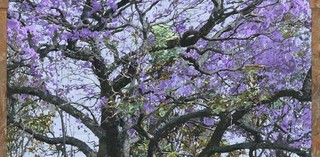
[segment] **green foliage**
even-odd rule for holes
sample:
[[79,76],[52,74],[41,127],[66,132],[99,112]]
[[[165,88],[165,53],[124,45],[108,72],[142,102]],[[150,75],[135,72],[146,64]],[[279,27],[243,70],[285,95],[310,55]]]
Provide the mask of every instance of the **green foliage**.
[[163,108],[160,108],[159,111],[159,115],[160,117],[164,117],[167,111]]
[[39,116],[29,119],[26,120],[25,125],[28,126],[29,126],[29,128],[37,132],[48,132],[49,130],[49,126],[51,126],[53,122],[53,120],[52,119],[56,116],[53,114],[48,114],[40,113]]
[[280,100],[277,100],[274,102],[273,103],[271,106],[271,109],[276,109],[283,108],[284,104],[285,106],[284,102],[279,99]]
[[155,46],[159,48],[166,47],[167,45],[166,46],[166,41],[171,38],[174,38],[175,36],[175,35],[170,28],[171,27],[161,24],[157,25],[156,25],[152,27],[152,31],[156,38],[156,41]]
[[132,114],[139,110],[141,107],[142,106],[141,103],[137,102],[132,102],[134,103],[130,103],[127,107],[128,109],[128,113]]
[[173,61],[177,59],[179,57],[179,53],[178,49],[175,48],[171,49],[167,49],[166,50],[168,41],[178,40],[179,37],[175,35],[175,33],[169,28],[171,27],[161,24],[160,24],[152,27],[152,32],[155,36],[156,40],[154,47],[155,52],[151,52],[151,56],[154,64],[155,63],[156,64],[165,62],[169,61]]
[[[31,129],[34,133],[41,134],[45,134],[49,132],[52,125],[55,114],[45,109],[44,104],[36,99],[27,98],[24,102],[21,102],[21,106],[19,114],[14,116],[20,116],[19,119],[23,124],[9,125],[8,130],[8,142],[7,146],[8,152],[8,157],[12,157],[25,152],[19,152],[20,148],[24,148],[21,150],[26,150],[33,153],[34,156],[42,156],[38,154],[41,154],[44,150],[40,147],[44,145],[44,142],[33,139],[31,135],[24,133],[17,125],[21,125],[26,128]],[[52,150],[54,150],[54,147],[50,145],[45,151]],[[16,113],[16,110],[12,110],[10,114]]]
[[144,141],[143,142],[139,142],[136,146],[131,148],[134,156],[145,157],[147,157],[148,143]]

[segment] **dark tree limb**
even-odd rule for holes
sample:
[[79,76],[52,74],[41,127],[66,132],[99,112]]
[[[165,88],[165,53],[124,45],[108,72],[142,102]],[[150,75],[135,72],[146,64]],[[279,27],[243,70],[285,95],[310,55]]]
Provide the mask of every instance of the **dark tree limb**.
[[83,123],[86,126],[99,138],[100,138],[104,135],[104,131],[99,126],[96,122],[86,115],[76,108],[71,105],[68,101],[61,98],[57,96],[49,94],[44,92],[39,89],[31,87],[17,87],[9,86],[8,89],[8,95],[19,94],[26,94],[36,96],[42,99],[43,100],[53,104],[72,116],[77,119],[80,119]]
[[211,111],[208,109],[204,109],[206,110],[195,111],[197,112],[188,113],[184,115],[177,117],[174,118],[165,123],[162,127],[158,129],[153,133],[152,133],[154,137],[155,138],[151,139],[148,147],[148,157],[152,157],[158,142],[161,138],[162,137],[166,136],[168,132],[169,131],[175,127],[176,127],[185,123],[191,119],[203,117],[208,117],[212,115]]
[[[162,127],[156,130],[155,132],[151,133],[154,137],[152,140],[150,140],[148,151],[148,157],[152,157],[156,147],[159,140],[166,135],[169,131],[175,127],[185,123],[191,119],[202,117],[208,117],[213,115],[209,109],[194,112],[174,118],[165,123]],[[208,144],[205,149],[201,152],[199,156],[204,156],[208,150],[212,147],[218,146],[226,129],[233,124],[239,124],[237,121],[241,119],[244,115],[250,111],[252,107],[248,108],[240,109],[231,115],[226,114],[221,116],[221,120],[218,124],[215,130],[210,139]],[[265,104],[273,102],[277,100],[282,97],[291,97],[303,102],[307,101],[311,101],[311,96],[303,95],[300,91],[290,90],[282,90],[277,92],[272,96],[269,99],[263,100],[258,104]],[[257,138],[254,142],[261,141],[261,138],[258,133],[253,130],[249,128],[243,128],[249,132]]]
[[283,143],[278,143],[264,142],[260,143],[252,142],[249,142],[245,143],[241,143],[227,146],[221,147],[212,147],[207,149],[205,153],[207,154],[205,155],[200,155],[197,157],[208,157],[216,153],[225,153],[234,151],[238,150],[247,149],[274,149],[281,150],[294,153],[302,157],[311,157],[311,156],[307,151],[292,147],[288,145],[284,145]]
[[224,134],[228,127],[235,123],[233,122],[239,120],[247,113],[252,109],[250,108],[245,108],[237,111],[233,114],[229,115],[230,114],[223,114],[220,116],[220,120],[221,119],[212,135],[207,145],[201,152],[199,155],[200,156],[206,156],[207,154],[207,150],[213,147],[215,147],[219,146],[220,143]]
[[311,67],[310,67],[305,78],[303,82],[302,91],[303,95],[310,95],[311,97],[312,82],[311,75],[312,77]]
[[249,133],[253,136],[254,136],[254,141],[258,143],[263,141],[261,140],[263,139],[261,135],[260,136],[260,132],[256,130],[255,129],[245,125],[245,124],[238,122],[240,121],[235,121],[234,124],[238,126],[244,130]]
[[257,6],[263,2],[263,0],[256,0],[246,7],[240,10],[236,10],[226,13],[224,13],[224,9],[221,3],[217,1],[212,2],[216,5],[217,8],[216,9],[208,19],[206,23],[199,29],[199,32],[194,30],[190,30],[185,32],[181,38],[180,42],[180,46],[182,47],[186,47],[194,44],[201,38],[209,34],[213,27],[222,22],[232,15],[239,14],[239,13],[245,16],[246,15],[253,11],[256,7]]
[[285,89],[287,90],[282,90],[277,92],[272,95],[274,96],[272,96],[267,99],[261,101],[260,104],[265,104],[273,102],[277,100],[282,97],[289,97],[299,100],[301,102],[307,102],[311,101],[311,97],[310,93],[309,95],[304,94],[302,91],[299,91],[291,89]]
[[35,132],[31,129],[24,126],[23,124],[15,122],[12,122],[12,125],[17,127],[21,130],[28,133],[29,134],[35,139],[39,141],[45,142],[45,143],[53,145],[63,144],[65,141],[65,144],[74,146],[76,147],[88,157],[95,157],[96,155],[96,153],[84,142],[76,138],[68,136],[64,137],[51,138],[41,134]]

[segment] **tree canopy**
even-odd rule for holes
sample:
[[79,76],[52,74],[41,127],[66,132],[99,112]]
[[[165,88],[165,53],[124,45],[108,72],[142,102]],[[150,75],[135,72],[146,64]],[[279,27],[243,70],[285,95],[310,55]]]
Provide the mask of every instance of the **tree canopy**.
[[199,157],[238,156],[280,156],[311,156],[311,84],[310,13],[308,0],[119,0],[10,0],[8,18],[8,128],[9,139],[8,148],[10,157],[28,154],[35,156],[85,156],[90,157],[169,156],[195,156]]

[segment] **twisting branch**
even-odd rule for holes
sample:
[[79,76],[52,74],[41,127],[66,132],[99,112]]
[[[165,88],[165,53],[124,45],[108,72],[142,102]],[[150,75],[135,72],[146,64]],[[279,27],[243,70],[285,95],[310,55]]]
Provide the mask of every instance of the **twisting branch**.
[[209,109],[205,109],[203,110],[202,110],[190,113],[177,117],[174,118],[165,123],[162,127],[156,130],[153,134],[154,138],[150,140],[148,151],[148,157],[152,157],[156,147],[157,147],[157,144],[161,137],[163,137],[173,128],[185,123],[191,119],[203,117],[208,117],[212,115],[211,111]]
[[300,156],[306,157],[310,157],[311,155],[305,151],[301,150],[297,148],[292,147],[288,145],[284,145],[283,143],[278,143],[264,142],[260,143],[252,142],[249,142],[245,143],[241,143],[227,146],[221,147],[212,147],[207,149],[206,152],[207,155],[202,156],[202,155],[197,156],[200,157],[207,157],[213,154],[218,153],[223,153],[230,152],[243,149],[256,149],[254,150],[261,149],[275,149],[282,150],[295,153],[296,154]]
[[204,56],[206,55],[201,56],[201,58],[197,60],[191,57],[186,57],[188,56],[181,55],[181,56],[184,60],[188,61],[193,65],[196,70],[203,74],[208,75],[216,74],[216,73],[224,71],[237,71],[241,70],[244,66],[246,62],[245,60],[242,64],[243,65],[236,66],[238,67],[230,68],[223,68],[215,70],[208,70],[202,67],[204,66],[202,66],[204,63],[206,58],[207,60],[208,56],[209,55]]
[[247,108],[241,109],[232,114],[221,114],[220,119],[221,119],[212,135],[207,145],[201,152],[199,155],[200,156],[209,156],[207,153],[208,149],[212,148],[213,147],[218,147],[226,130],[230,126],[235,122],[233,121],[237,121],[240,119],[251,110],[251,106],[250,108]]
[[[151,133],[154,137],[152,140],[151,138],[148,150],[148,156],[151,157],[153,154],[159,140],[166,135],[169,131],[175,127],[185,123],[190,120],[195,118],[204,117],[208,117],[213,115],[209,109],[198,111],[186,114],[172,119],[165,123],[162,127],[158,128],[155,132]],[[212,135],[206,147],[198,156],[203,156],[207,155],[208,149],[218,146],[227,128],[234,124],[239,124],[238,122],[244,115],[250,111],[252,107],[248,108],[240,109],[231,115],[226,113],[220,115],[221,121],[217,125],[216,129]],[[304,95],[299,91],[289,90],[283,90],[279,91],[274,94],[268,99],[262,101],[258,104],[264,104],[273,102],[277,100],[282,97],[291,97],[296,99],[302,102],[307,101],[311,101],[311,95]],[[258,134],[249,128],[242,128],[249,132],[257,138],[254,142],[260,142],[261,138]]]
[[236,14],[241,14],[245,16],[255,9],[256,7],[257,6],[263,2],[263,0],[256,0],[251,4],[244,8],[240,10],[234,10],[230,12],[226,13],[223,12],[226,10],[222,5],[218,5],[218,1],[214,2],[217,8],[216,9],[208,19],[206,23],[199,29],[199,32],[194,30],[190,30],[185,32],[180,41],[180,46],[185,47],[195,44],[200,38],[205,36],[208,34],[209,34],[213,27],[220,23],[224,21],[229,17]]
[[262,142],[262,138],[263,139],[261,135],[260,136],[260,132],[256,130],[255,129],[245,125],[245,124],[242,123],[238,121],[235,121],[234,124],[238,126],[247,132],[249,132],[253,137],[254,135],[254,141],[258,143],[258,142]]
[[[104,12],[102,16],[95,16],[95,20],[96,18],[99,22],[98,24],[94,25],[94,26],[93,30],[97,31],[101,31],[101,30],[105,29],[105,23],[103,23],[101,19],[103,18],[101,17],[108,17],[109,21],[111,18],[113,13],[114,14],[117,10],[113,10],[115,9],[111,8],[109,9],[108,10]],[[119,12],[123,10],[119,9],[120,8],[121,8],[130,3],[130,0],[121,0],[121,1],[117,3],[118,11],[120,11]]]
[[260,104],[265,104],[273,102],[277,100],[282,97],[291,97],[300,101],[301,102],[306,102],[311,101],[311,96],[309,92],[309,95],[306,94],[301,91],[297,91],[292,89],[288,89],[286,90],[282,90],[277,92],[267,99],[261,101]]
[[78,148],[81,151],[88,157],[95,157],[96,155],[96,153],[84,142],[76,138],[68,136],[55,138],[51,138],[35,132],[31,129],[26,127],[21,123],[13,122],[11,122],[13,126],[15,126],[31,135],[31,136],[37,140],[50,144],[55,145],[60,144],[60,145],[65,143],[65,144],[74,146]]
[[211,109],[204,109],[199,111],[193,112],[177,117],[174,118],[170,120],[166,123],[161,128],[157,129],[155,133],[154,134],[155,138],[157,138],[164,135],[165,134],[173,128],[185,123],[191,119],[203,117],[208,117],[213,115],[210,110]]
[[26,94],[30,95],[37,96],[43,100],[44,100],[58,107],[65,112],[77,119],[80,119],[86,127],[87,126],[99,139],[103,136],[104,136],[104,132],[99,126],[96,122],[86,115],[76,108],[71,105],[68,101],[61,98],[57,96],[49,94],[44,92],[39,89],[31,87],[17,87],[9,86],[8,89],[8,95],[19,94]]

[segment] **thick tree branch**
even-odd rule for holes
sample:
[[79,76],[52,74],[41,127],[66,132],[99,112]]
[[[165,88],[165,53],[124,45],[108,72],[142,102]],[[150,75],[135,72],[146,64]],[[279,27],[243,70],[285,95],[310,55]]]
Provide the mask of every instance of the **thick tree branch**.
[[312,77],[311,67],[310,67],[303,82],[302,91],[303,95],[311,96],[312,82],[312,80],[311,75]]
[[133,78],[135,75],[137,71],[137,67],[138,68],[136,63],[130,63],[130,65],[128,67],[125,75],[121,75],[121,74],[114,80],[113,87],[116,92],[120,91],[121,89],[131,82],[132,82]]
[[197,112],[188,113],[184,115],[177,117],[174,118],[165,123],[162,127],[158,129],[153,133],[151,133],[154,137],[155,138],[151,139],[149,144],[148,151],[148,157],[152,157],[158,142],[159,141],[161,137],[165,136],[168,132],[169,131],[173,128],[185,123],[191,119],[203,117],[207,117],[212,115],[210,109],[204,109],[206,110],[195,111]]
[[288,89],[286,90],[282,90],[277,92],[267,99],[261,101],[260,104],[265,104],[273,102],[277,100],[282,97],[291,97],[300,101],[301,102],[306,102],[311,101],[311,96],[309,92],[309,95],[304,94],[302,91],[297,91],[292,89]]
[[93,28],[93,30],[98,31],[100,31],[104,29],[105,28],[105,24],[106,23],[102,22],[101,18],[104,17],[106,18],[106,21],[111,19],[112,15],[117,11],[122,11],[119,9],[126,5],[129,4],[130,1],[128,0],[121,0],[121,1],[117,3],[117,7],[118,9],[116,10],[115,10],[112,8],[109,9],[102,14],[104,15],[99,16],[95,14],[94,13],[94,17],[97,21],[98,19],[98,24],[96,24]]
[[182,54],[181,56],[184,60],[188,61],[193,65],[196,70],[203,74],[208,75],[216,74],[216,73],[224,71],[237,71],[241,70],[246,62],[243,62],[242,65],[236,66],[238,67],[230,68],[223,68],[215,70],[208,70],[204,68],[203,67],[203,63],[204,65],[205,61],[208,57],[209,56],[208,53],[205,53],[197,60],[191,57],[187,57]]
[[213,147],[218,147],[224,134],[228,127],[232,125],[235,122],[233,121],[237,121],[243,117],[246,113],[250,111],[251,108],[245,108],[237,111],[233,114],[223,114],[220,116],[220,120],[221,119],[212,135],[207,145],[201,152],[199,155],[200,156],[206,156],[207,150]]
[[157,138],[164,135],[167,131],[169,131],[173,128],[185,123],[191,119],[203,117],[208,117],[213,115],[210,110],[211,109],[204,109],[199,111],[188,113],[184,115],[177,117],[174,118],[165,123],[161,128],[157,129],[155,133],[154,134],[155,138]]
[[80,119],[83,123],[86,126],[100,139],[103,135],[104,137],[104,132],[94,120],[93,120],[89,117],[76,108],[71,105],[68,101],[61,98],[57,96],[49,94],[44,92],[39,89],[31,87],[17,87],[9,86],[8,89],[8,95],[19,94],[26,94],[30,95],[37,96],[43,100],[44,100],[52,104],[53,104],[72,116],[77,119]]
[[[158,129],[153,133],[151,133],[154,137],[150,142],[148,152],[148,156],[152,156],[158,142],[162,136],[166,136],[164,135],[173,128],[184,123],[185,123],[191,119],[195,118],[212,116],[212,114],[209,109],[205,109],[207,110],[203,110],[186,114],[172,119],[165,123],[162,127]],[[246,109],[241,109],[236,112],[232,115],[227,115],[221,116],[221,120],[218,124],[216,128],[216,129],[211,137],[207,146],[202,152],[199,156],[205,155],[205,154],[209,148],[213,147],[218,146],[226,129],[232,124],[236,124],[238,120],[242,118],[251,108],[244,108]],[[264,104],[273,102],[277,100],[282,97],[291,97],[296,99],[300,101],[311,101],[311,96],[309,95],[303,95],[300,91],[290,90],[282,90],[277,92],[267,100],[263,100],[258,104]],[[260,137],[255,133],[257,132],[253,132],[247,128],[243,128],[247,131],[248,131],[258,138],[257,140],[260,141]]]
[[81,151],[88,157],[95,157],[96,155],[96,153],[84,142],[76,138],[67,136],[64,139],[63,137],[53,138],[48,137],[41,134],[39,134],[30,129],[25,127],[23,124],[15,122],[13,122],[12,125],[17,127],[23,131],[28,133],[29,134],[34,138],[37,140],[44,142],[48,144],[52,144],[56,145],[59,144],[63,144],[65,139],[65,144],[71,145],[76,147]]
[[[199,155],[200,156],[204,156],[208,155],[206,153],[209,148],[218,146],[226,129],[231,125],[237,123],[238,120],[247,113],[250,109],[251,108],[248,108],[244,110],[240,110],[236,112],[231,116],[225,116],[221,117],[221,121],[219,122],[206,147]],[[282,90],[280,91],[275,93],[273,96],[266,100],[262,100],[259,104],[264,104],[273,102],[277,100],[282,97],[291,97],[296,99],[302,102],[305,101],[311,101],[311,96],[305,95],[302,94],[302,92],[293,90]],[[260,140],[259,136],[256,133],[251,131],[246,128],[245,128],[258,138],[257,140]]]
[[197,157],[208,157],[216,153],[225,153],[243,149],[276,149],[291,152],[303,157],[310,157],[311,155],[305,151],[301,150],[297,148],[292,147],[288,145],[286,145],[282,143],[273,143],[267,142],[259,143],[253,142],[250,142],[246,143],[241,143],[227,146],[223,147],[212,147],[207,149],[206,151],[206,155],[200,155]]
[[261,142],[263,138],[262,137],[260,134],[260,132],[256,130],[255,129],[245,125],[245,124],[238,122],[240,121],[235,121],[234,124],[245,130],[245,131],[250,133],[253,137],[254,135],[254,141],[257,142]]
[[[239,13],[245,16],[255,9],[256,7],[257,6],[263,2],[263,0],[256,0],[251,4],[244,8],[240,10],[236,10],[226,13],[224,13],[222,12],[226,10],[223,8],[219,8],[220,6],[218,7],[216,11],[214,11],[207,21],[199,30],[199,32],[192,30],[186,31],[183,35],[180,41],[180,46],[182,47],[186,47],[195,44],[200,38],[205,36],[210,33],[211,29],[216,25],[224,21],[229,17],[232,15],[238,14]],[[216,5],[218,4],[217,2]]]

